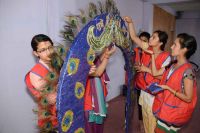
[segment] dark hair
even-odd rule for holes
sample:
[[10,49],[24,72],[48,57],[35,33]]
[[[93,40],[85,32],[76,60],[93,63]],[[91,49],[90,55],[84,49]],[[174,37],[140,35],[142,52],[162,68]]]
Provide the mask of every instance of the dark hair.
[[149,41],[150,37],[150,34],[147,32],[142,32],[141,34],[140,32],[139,38],[142,37],[146,37]]
[[[196,39],[192,36],[185,33],[181,33],[177,35],[177,38],[179,38],[179,43],[180,41],[181,48],[187,48],[187,50],[185,54],[186,58],[189,59],[195,52],[197,48],[197,44]],[[176,61],[178,60],[172,60],[170,64],[165,67],[165,69],[171,68],[170,67],[170,66],[178,62]]]
[[177,35],[177,38],[179,38],[179,43],[180,41],[181,48],[186,48],[187,50],[185,54],[186,58],[189,59],[195,52],[197,48],[197,44],[196,40],[193,36],[189,35],[186,33],[181,33]]
[[31,42],[31,46],[33,50],[33,51],[37,51],[38,44],[41,42],[44,42],[49,41],[52,45],[53,47],[53,43],[51,39],[46,35],[42,34],[37,34],[39,35],[35,35],[32,39]]
[[162,44],[160,48],[163,52],[168,39],[168,36],[166,32],[164,31],[156,30],[158,31],[155,31],[153,32],[158,34],[159,41],[163,43]]

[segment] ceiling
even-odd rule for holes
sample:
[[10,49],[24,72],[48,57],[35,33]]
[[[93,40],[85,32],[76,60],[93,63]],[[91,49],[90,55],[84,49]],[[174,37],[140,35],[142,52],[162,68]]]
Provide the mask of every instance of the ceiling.
[[199,11],[200,13],[200,0],[143,0],[144,2],[148,2],[159,5],[163,6],[167,6],[171,7],[174,11]]

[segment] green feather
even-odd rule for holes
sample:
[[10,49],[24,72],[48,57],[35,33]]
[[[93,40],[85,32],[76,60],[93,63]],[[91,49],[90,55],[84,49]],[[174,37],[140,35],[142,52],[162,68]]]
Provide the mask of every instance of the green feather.
[[46,97],[42,97],[44,98],[41,98],[40,103],[43,107],[45,107],[49,105],[48,101]]

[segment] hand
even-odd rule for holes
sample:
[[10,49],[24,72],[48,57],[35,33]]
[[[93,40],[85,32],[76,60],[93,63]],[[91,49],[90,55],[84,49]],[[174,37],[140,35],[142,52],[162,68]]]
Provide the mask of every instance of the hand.
[[124,15],[123,20],[128,23],[133,23],[132,18],[129,16],[125,16]]
[[152,50],[144,50],[144,52],[145,52],[152,55],[154,54]]
[[134,68],[135,68],[137,72],[149,72],[147,71],[148,67],[147,67],[142,64],[143,65],[135,65]]
[[51,104],[52,105],[56,103],[56,100],[57,94],[58,93],[54,92],[52,93],[51,93],[47,95],[47,99],[50,105]]
[[114,53],[115,53],[116,49],[117,49],[115,45],[110,49],[108,48],[107,47],[104,53],[107,59],[108,58]]
[[90,75],[94,74],[97,68],[96,67],[93,63],[91,67],[90,66],[89,75]]

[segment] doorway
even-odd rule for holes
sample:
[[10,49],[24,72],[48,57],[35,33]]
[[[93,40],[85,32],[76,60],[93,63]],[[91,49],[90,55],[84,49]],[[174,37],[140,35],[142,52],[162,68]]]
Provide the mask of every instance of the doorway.
[[175,34],[175,16],[174,16],[168,12],[159,7],[155,5],[154,4],[153,19],[153,31],[159,30],[163,30],[163,31],[167,32],[168,36],[168,40],[167,44],[165,48],[166,51],[170,51],[170,48],[173,43],[174,38]]

